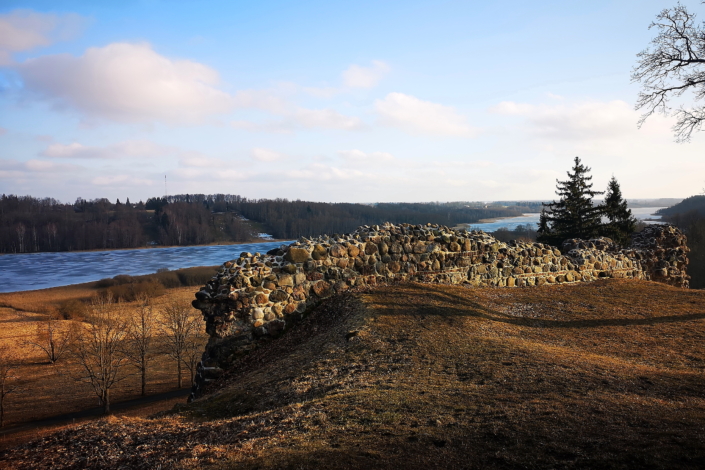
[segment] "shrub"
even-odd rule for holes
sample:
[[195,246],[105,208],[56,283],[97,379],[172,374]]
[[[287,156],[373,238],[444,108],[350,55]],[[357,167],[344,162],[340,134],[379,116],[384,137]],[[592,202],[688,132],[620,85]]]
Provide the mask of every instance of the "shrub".
[[137,300],[140,296],[145,295],[149,297],[156,297],[164,294],[164,286],[158,282],[153,280],[119,285],[110,287],[101,293],[102,297],[112,296],[114,302],[120,301],[131,302]]
[[58,317],[65,320],[76,320],[80,321],[86,318],[87,313],[87,309],[85,304],[81,301],[77,299],[71,299],[63,302],[59,305],[58,310]]
[[216,267],[195,267],[179,270],[177,271],[178,277],[182,285],[187,286],[200,286],[206,284],[211,278],[217,274],[218,268]]
[[156,272],[158,273],[148,276],[148,279],[152,280],[159,283],[166,288],[172,288],[181,287],[182,283],[179,277],[176,272],[171,271],[161,272]]
[[113,279],[117,285],[129,284],[135,282],[135,280],[132,276],[128,275],[118,275],[113,277]]
[[117,284],[117,283],[114,279],[110,278],[105,278],[95,282],[94,288],[105,288],[113,286]]

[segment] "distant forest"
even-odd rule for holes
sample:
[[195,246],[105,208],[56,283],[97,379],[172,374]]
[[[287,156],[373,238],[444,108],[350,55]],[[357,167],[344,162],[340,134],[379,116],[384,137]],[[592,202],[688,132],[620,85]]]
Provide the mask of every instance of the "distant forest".
[[206,244],[216,242],[240,242],[254,239],[258,230],[264,231],[279,239],[293,239],[303,236],[314,236],[326,233],[348,233],[361,225],[380,224],[387,221],[395,223],[434,223],[452,226],[465,223],[474,223],[487,218],[519,216],[524,212],[540,211],[540,202],[513,201],[496,204],[458,202],[450,203],[383,203],[375,205],[258,199],[249,199],[236,195],[183,194],[132,203],[128,200],[113,203],[104,198],[91,200],[78,199],[72,204],[63,203],[51,198],[40,199],[29,196],[1,195],[0,200],[0,253],[20,253],[101,249],[136,248],[152,245],[179,246]]

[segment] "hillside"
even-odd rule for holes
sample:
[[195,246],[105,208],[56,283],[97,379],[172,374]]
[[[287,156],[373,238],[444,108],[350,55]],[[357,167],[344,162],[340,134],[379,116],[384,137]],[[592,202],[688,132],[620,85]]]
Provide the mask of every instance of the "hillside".
[[705,428],[705,292],[680,289],[645,281],[607,280],[591,283],[518,289],[466,288],[454,286],[407,284],[351,293],[329,299],[286,334],[241,359],[231,371],[210,387],[205,397],[156,419],[113,418],[78,426],[2,454],[0,464],[12,468],[314,468],[700,468],[705,465]]
[[667,218],[675,216],[679,214],[695,213],[702,217],[705,216],[705,195],[696,195],[687,198],[676,204],[666,208],[660,209],[657,213]]

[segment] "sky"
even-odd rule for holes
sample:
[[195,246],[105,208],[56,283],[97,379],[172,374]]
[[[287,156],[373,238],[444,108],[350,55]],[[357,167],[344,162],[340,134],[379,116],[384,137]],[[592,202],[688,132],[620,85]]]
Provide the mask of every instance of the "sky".
[[[64,202],[103,197],[135,201],[166,194],[237,194],[250,198],[281,198],[331,202],[390,202],[544,200],[555,198],[556,179],[564,179],[576,155],[592,169],[594,189],[603,190],[615,175],[626,198],[685,197],[703,192],[705,185],[705,133],[696,134],[690,143],[675,143],[671,117],[652,116],[638,129],[639,112],[633,109],[641,85],[630,82],[630,72],[656,32],[647,28],[661,10],[675,5],[675,1],[636,0],[550,1],[319,1],[280,2],[272,1],[23,1],[1,0],[0,5],[0,193],[55,198]],[[696,0],[681,3],[705,21],[705,5]]]

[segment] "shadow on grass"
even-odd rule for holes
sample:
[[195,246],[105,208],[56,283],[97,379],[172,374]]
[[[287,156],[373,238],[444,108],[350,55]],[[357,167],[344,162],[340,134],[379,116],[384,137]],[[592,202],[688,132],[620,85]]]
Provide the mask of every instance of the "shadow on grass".
[[[449,293],[431,285],[405,284],[406,295],[418,297],[418,302],[413,302],[412,308],[404,311],[414,315],[436,315],[448,317],[459,316],[473,317],[520,326],[536,328],[591,328],[607,326],[634,326],[684,322],[705,319],[705,312],[701,313],[674,315],[635,319],[617,319],[613,318],[580,320],[550,320],[535,318],[516,317],[484,306],[459,295]],[[400,305],[394,297],[384,297],[386,300],[376,302],[386,309],[393,311],[395,315],[401,313]],[[434,302],[451,303],[459,307],[442,306],[434,307],[428,305]]]

